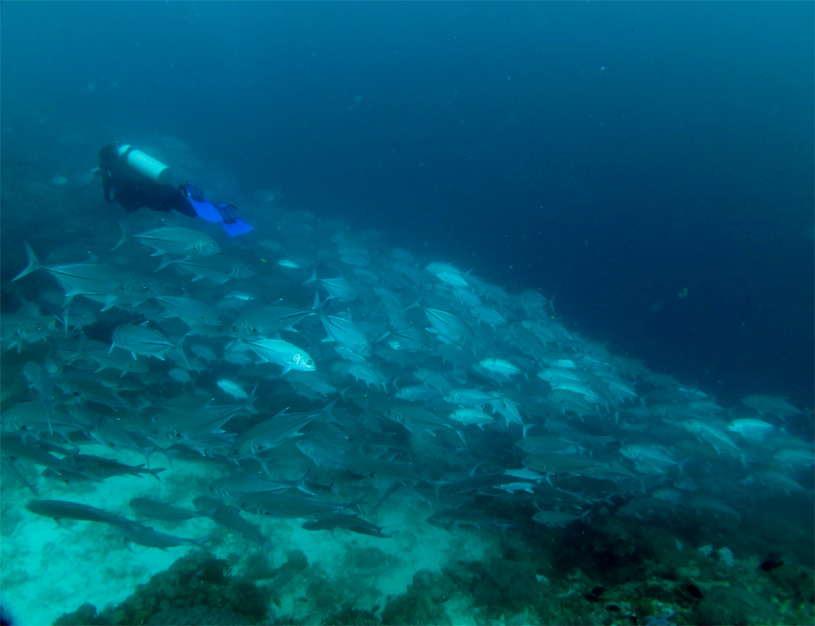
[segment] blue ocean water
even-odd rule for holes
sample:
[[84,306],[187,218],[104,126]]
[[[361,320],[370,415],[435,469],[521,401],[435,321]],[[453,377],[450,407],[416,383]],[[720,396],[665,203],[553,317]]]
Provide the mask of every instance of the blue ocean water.
[[[102,145],[116,141],[155,146],[176,157],[172,165],[221,200],[232,201],[257,226],[254,241],[277,238],[275,211],[310,212],[320,224],[339,219],[352,232],[379,231],[384,242],[425,258],[448,262],[514,294],[540,288],[568,328],[710,395],[727,408],[751,393],[786,398],[806,416],[788,427],[790,437],[812,438],[815,207],[813,9],[810,3],[437,3],[3,2],[0,45],[0,181],[2,185],[2,313],[17,311],[20,293],[10,281],[25,264],[24,239],[42,251],[68,244],[118,238],[119,207],[104,204],[97,182],[88,177]],[[793,526],[809,520],[780,496]],[[158,215],[143,209],[137,217],[145,230]],[[801,500],[811,508],[811,482]]]
[[[301,207],[391,233],[408,247],[424,245],[455,258],[497,283],[557,293],[559,311],[597,339],[731,399],[759,390],[813,407],[813,84],[811,6],[807,3],[468,3],[440,4],[158,3],[66,3],[4,4],[2,100],[5,156],[22,143],[36,168],[56,172],[94,165],[97,147],[114,139],[133,142],[154,134],[183,138],[205,164],[231,172],[246,189],[281,188],[287,207]],[[77,135],[72,143],[59,142],[70,129]]]

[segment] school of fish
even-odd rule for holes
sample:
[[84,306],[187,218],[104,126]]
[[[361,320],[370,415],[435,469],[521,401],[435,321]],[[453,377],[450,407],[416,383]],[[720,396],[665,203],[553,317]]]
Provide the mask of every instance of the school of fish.
[[[0,447],[4,474],[30,493],[26,514],[101,523],[135,544],[163,548],[178,545],[206,546],[209,537],[172,536],[153,529],[148,520],[181,520],[204,516],[266,549],[271,547],[258,522],[259,518],[298,518],[309,530],[342,530],[385,539],[397,530],[376,524],[380,507],[407,506],[419,500],[432,510],[426,522],[444,528],[564,527],[578,521],[589,524],[600,506],[616,515],[649,519],[682,510],[740,518],[742,503],[779,493],[809,493],[815,456],[806,434],[809,417],[781,397],[753,394],[731,407],[720,406],[712,396],[582,336],[557,316],[552,300],[533,289],[512,294],[446,259],[423,258],[385,243],[380,235],[302,212],[270,211],[271,234],[228,240],[196,229],[183,217],[141,230],[122,219],[121,238],[92,236],[52,251],[19,241],[21,266],[12,286],[22,303],[17,312],[2,314],[2,349],[14,357],[15,371],[4,368],[6,382],[18,377],[24,384],[6,386]],[[84,504],[82,494],[88,485],[122,475],[161,480],[173,472],[173,459],[193,461],[210,478],[208,490],[190,494],[190,504],[133,497],[132,516]],[[73,501],[40,497],[48,481],[80,486]],[[126,464],[116,458],[123,449],[143,455],[144,464]],[[102,445],[107,454],[88,454]]]

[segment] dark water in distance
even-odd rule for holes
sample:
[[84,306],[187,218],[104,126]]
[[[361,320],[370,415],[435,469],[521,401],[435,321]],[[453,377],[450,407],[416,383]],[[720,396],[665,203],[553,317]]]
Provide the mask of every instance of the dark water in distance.
[[[748,392],[788,396],[796,406],[813,406],[813,5],[809,3],[144,3],[2,3],[2,177],[28,175],[41,181],[94,166],[98,147],[113,140],[140,143],[166,135],[186,141],[214,175],[196,183],[217,197],[223,179],[237,180],[245,198],[258,189],[282,189],[282,205],[384,231],[394,244],[414,249],[426,245],[440,259],[466,268],[513,291],[535,286],[556,298],[558,313],[594,340],[607,341],[614,351],[645,359],[652,368],[701,386],[728,404]],[[23,254],[5,241],[4,258]],[[54,215],[51,227],[59,231],[61,215]]]

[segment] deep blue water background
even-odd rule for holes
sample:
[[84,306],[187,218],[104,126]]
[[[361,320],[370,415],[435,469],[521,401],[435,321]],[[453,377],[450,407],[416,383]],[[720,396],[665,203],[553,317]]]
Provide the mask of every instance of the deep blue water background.
[[[94,166],[98,147],[115,139],[137,143],[165,135],[184,140],[213,171],[231,172],[245,191],[281,187],[283,206],[382,230],[395,245],[427,249],[434,258],[455,263],[513,291],[535,286],[556,297],[556,308],[569,324],[618,352],[645,359],[653,369],[699,385],[729,403],[748,393],[784,395],[800,406],[813,406],[813,3],[260,3],[2,2],[2,161],[25,164],[35,180]],[[197,181],[208,192],[214,181]]]

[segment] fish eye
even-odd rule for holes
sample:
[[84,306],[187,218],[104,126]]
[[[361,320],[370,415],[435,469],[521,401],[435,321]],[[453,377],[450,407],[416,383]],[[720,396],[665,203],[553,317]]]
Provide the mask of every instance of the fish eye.
[[231,329],[233,333],[234,332],[238,332],[238,330],[239,330],[237,326],[233,325]]
[[147,290],[149,285],[148,284],[147,282],[143,282],[141,287],[142,287],[143,290]]
[[43,329],[43,325],[39,323],[35,325],[35,329],[38,331],[40,331]]

